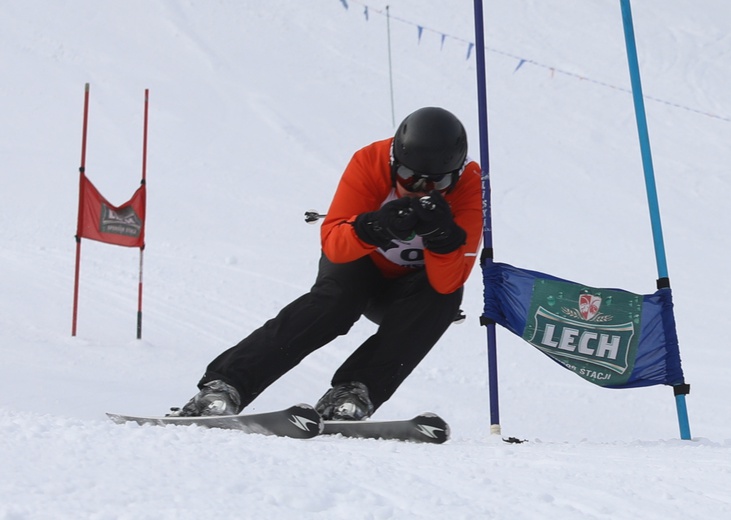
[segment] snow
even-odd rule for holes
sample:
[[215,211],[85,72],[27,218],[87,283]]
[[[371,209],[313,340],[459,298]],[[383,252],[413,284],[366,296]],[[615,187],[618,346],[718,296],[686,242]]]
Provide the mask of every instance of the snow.
[[[505,331],[498,331],[502,434],[529,441],[510,445],[489,431],[485,330],[479,326],[482,281],[476,268],[465,290],[466,323],[453,327],[375,418],[404,418],[429,409],[449,420],[453,439],[441,446],[335,438],[301,441],[195,428],[119,426],[106,419],[104,412],[159,414],[189,399],[207,363],[309,288],[317,271],[319,228],[303,224],[304,210],[326,210],[343,168],[355,149],[393,133],[384,0],[287,2],[283,1],[48,2],[28,0],[0,4],[0,151],[4,164],[0,197],[0,519],[286,518],[719,519],[731,515],[731,435],[727,298],[731,283],[724,274],[730,244],[726,206],[731,195],[731,98],[728,94],[731,8],[725,0],[634,2],[633,12],[671,281],[686,379],[693,387],[687,399],[693,440],[680,441],[672,391],[666,387],[611,391],[588,384]],[[498,260],[594,285],[651,293],[657,277],[618,1],[485,1],[495,252]],[[467,126],[473,158],[479,155],[474,52],[466,59],[473,36],[472,3],[402,0],[390,6],[395,119],[425,105],[446,106]],[[135,340],[138,251],[83,240],[78,336],[70,336],[83,93],[85,82],[91,83],[87,173],[104,196],[116,204],[127,200],[138,185],[141,169],[143,91],[150,88],[147,247],[145,251],[143,340]],[[339,363],[374,330],[364,319],[350,333],[309,357],[251,404],[252,413],[319,399]]]

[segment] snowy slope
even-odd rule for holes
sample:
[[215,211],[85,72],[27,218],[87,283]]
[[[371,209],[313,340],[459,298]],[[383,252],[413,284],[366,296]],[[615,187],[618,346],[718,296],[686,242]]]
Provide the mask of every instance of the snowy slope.
[[[189,399],[206,364],[312,285],[319,251],[319,230],[302,222],[305,209],[326,210],[343,168],[356,148],[393,133],[385,8],[382,0],[289,2],[209,1],[47,2],[31,0],[0,3],[0,152],[4,160],[0,206],[0,519],[93,518],[442,518],[720,518],[731,514],[731,434],[727,298],[731,284],[724,274],[731,245],[726,208],[731,192],[730,8],[724,0],[634,1],[633,11],[684,369],[693,393],[687,398],[694,441],[679,441],[672,391],[665,387],[615,391],[593,387],[502,330],[498,335],[502,433],[531,441],[512,446],[489,434],[485,332],[478,324],[482,298],[480,273],[475,269],[465,294],[466,324],[454,326],[377,417],[389,420],[432,409],[450,421],[454,438],[443,447],[332,438],[295,441],[196,429],[120,427],[104,419],[104,411],[158,414]],[[485,0],[495,252],[498,260],[594,285],[652,293],[656,274],[618,1]],[[424,105],[441,105],[455,112],[467,126],[473,157],[479,157],[472,3],[404,0],[390,4],[395,121]],[[140,179],[144,88],[151,89],[143,340],[135,340],[138,251],[83,241],[78,336],[70,336],[83,93],[84,83],[91,83],[87,174],[107,199],[120,204],[131,196]],[[314,354],[265,392],[249,409],[260,411],[318,399],[339,363],[375,329],[363,319],[348,335]]]

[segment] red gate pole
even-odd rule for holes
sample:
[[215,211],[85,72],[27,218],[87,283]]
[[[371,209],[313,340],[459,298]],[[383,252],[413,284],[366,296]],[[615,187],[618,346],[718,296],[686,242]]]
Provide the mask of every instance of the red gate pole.
[[83,221],[84,191],[85,161],[87,136],[89,99],[90,85],[86,82],[85,87],[83,117],[82,138],[81,159],[79,171],[79,203],[77,221],[77,230],[75,238],[76,242],[76,252],[75,271],[73,301],[72,336],[76,336],[78,309],[79,276],[80,270],[81,238]]
[[[145,88],[144,99],[144,113],[143,132],[142,177],[141,184],[146,185],[146,179],[147,149],[148,127],[149,90]],[[141,339],[142,331],[142,306],[143,284],[143,259],[145,243],[140,248],[139,274],[138,293],[137,330],[137,339]],[[145,194],[145,211],[146,209],[146,192]]]

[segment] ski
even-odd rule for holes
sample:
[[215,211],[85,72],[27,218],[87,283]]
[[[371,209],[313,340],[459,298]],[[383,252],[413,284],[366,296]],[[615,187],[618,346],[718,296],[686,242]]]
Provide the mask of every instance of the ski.
[[438,415],[431,413],[423,413],[409,420],[379,421],[324,421],[323,435],[341,435],[345,437],[407,441],[425,443],[441,444],[448,440],[450,433],[449,425]]
[[200,427],[237,430],[248,433],[303,439],[315,437],[322,432],[323,422],[319,414],[310,406],[306,404],[300,404],[282,410],[252,414],[220,416],[186,417],[167,416],[163,417],[147,417],[123,415],[109,413],[105,414],[117,424],[131,423],[160,426],[171,425],[196,425]]

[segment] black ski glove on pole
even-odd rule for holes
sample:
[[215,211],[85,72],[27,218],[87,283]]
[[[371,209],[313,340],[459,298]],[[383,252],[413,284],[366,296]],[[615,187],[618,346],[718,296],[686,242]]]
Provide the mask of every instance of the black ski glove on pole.
[[408,196],[385,203],[379,210],[358,215],[353,223],[356,234],[361,240],[369,244],[374,245],[383,249],[388,248],[392,240],[409,240],[414,234],[414,227],[417,222],[417,217],[411,207],[411,202]]
[[413,198],[411,205],[414,213],[418,217],[418,221],[414,229],[416,233],[423,238],[424,246],[431,251],[438,254],[446,254],[454,251],[466,243],[466,232],[454,222],[450,206],[440,192],[435,190],[430,193],[428,197]]

